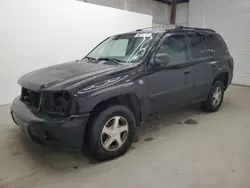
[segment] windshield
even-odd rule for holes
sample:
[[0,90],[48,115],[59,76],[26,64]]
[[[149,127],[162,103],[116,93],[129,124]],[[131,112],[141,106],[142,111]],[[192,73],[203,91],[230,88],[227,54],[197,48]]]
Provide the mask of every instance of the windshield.
[[110,37],[96,47],[93,51],[88,54],[88,57],[96,59],[109,59],[118,61],[122,63],[126,63],[137,62],[142,59],[156,34],[152,33],[134,33],[132,34],[128,34],[118,35]]

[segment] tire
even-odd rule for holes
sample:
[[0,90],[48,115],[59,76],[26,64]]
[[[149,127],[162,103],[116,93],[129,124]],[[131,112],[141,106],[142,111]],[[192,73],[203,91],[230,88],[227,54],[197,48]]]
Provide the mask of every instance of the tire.
[[[224,88],[225,88],[221,81],[216,81],[213,85],[206,101],[202,102],[202,105],[203,109],[209,112],[214,112],[218,111],[218,110],[220,107],[223,101],[224,93]],[[221,92],[221,95],[219,100],[220,101],[216,100],[218,102],[215,102],[215,98],[214,95],[215,95],[217,91],[218,93],[218,87]]]
[[[136,125],[136,121],[134,115],[130,109],[125,106],[120,105],[116,105],[107,108],[101,111],[94,119],[87,129],[87,136],[85,146],[87,150],[89,157],[100,161],[109,160],[120,156],[126,153],[126,152],[132,143],[135,132]],[[121,133],[115,130],[115,122],[118,122],[117,130],[122,128],[127,130]],[[116,140],[108,147],[110,139],[112,141],[113,137],[120,138],[120,143]],[[110,134],[106,134],[104,130],[108,130]],[[117,146],[122,142],[123,142],[119,147]],[[121,126],[119,124],[125,124]]]

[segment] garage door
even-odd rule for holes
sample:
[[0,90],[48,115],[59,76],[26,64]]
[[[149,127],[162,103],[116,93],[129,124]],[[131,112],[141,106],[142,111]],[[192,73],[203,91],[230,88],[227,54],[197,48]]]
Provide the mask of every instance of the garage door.
[[215,29],[219,33],[220,33],[225,40],[234,59],[235,65],[233,83],[237,84],[250,86],[250,0],[190,0],[189,7],[189,16],[188,25],[194,27],[202,27]]

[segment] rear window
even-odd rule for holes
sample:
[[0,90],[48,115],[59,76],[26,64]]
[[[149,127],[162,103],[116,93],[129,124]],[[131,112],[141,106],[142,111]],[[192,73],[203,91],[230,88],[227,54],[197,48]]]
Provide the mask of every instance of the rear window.
[[221,36],[213,34],[214,35],[208,35],[204,36],[204,43],[207,49],[215,50],[222,49],[227,49],[226,45],[224,41]]

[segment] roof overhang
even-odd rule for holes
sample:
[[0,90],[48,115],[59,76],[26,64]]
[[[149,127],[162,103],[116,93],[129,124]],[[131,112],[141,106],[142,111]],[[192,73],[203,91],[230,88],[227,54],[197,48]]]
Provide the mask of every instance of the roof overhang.
[[[170,5],[171,5],[172,1],[173,0],[153,0],[155,1],[163,3]],[[190,1],[188,0],[176,0],[176,1],[177,4],[182,3],[186,3]]]

